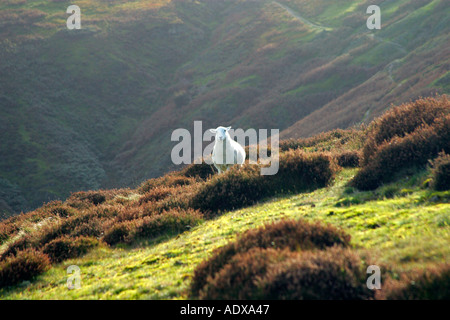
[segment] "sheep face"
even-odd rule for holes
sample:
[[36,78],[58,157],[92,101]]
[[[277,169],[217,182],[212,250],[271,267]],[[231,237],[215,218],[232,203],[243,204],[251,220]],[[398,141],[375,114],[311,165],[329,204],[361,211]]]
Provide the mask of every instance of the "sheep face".
[[230,127],[225,127],[219,126],[218,128],[209,130],[216,135],[215,136],[216,141],[224,141],[229,137],[229,133],[227,132],[232,128]]

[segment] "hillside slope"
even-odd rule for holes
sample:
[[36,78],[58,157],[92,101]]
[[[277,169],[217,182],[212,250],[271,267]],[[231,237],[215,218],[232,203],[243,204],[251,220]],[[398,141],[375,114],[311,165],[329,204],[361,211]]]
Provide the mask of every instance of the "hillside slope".
[[[188,297],[188,290],[195,267],[202,261],[210,257],[213,250],[235,239],[237,234],[273,221],[288,218],[303,218],[309,221],[323,221],[341,227],[351,235],[353,244],[358,252],[370,251],[376,258],[377,264],[395,265],[398,272],[403,272],[415,267],[422,268],[449,261],[450,253],[448,244],[450,240],[449,222],[447,213],[450,209],[447,192],[447,203],[430,201],[431,196],[424,191],[411,187],[410,182],[404,181],[395,185],[398,190],[402,188],[408,189],[407,193],[399,194],[392,198],[384,198],[381,192],[379,198],[358,204],[340,206],[343,200],[358,197],[362,199],[368,195],[346,194],[344,185],[355,173],[355,169],[346,169],[338,175],[333,185],[313,192],[272,199],[268,202],[239,210],[228,212],[214,220],[207,221],[177,236],[163,236],[152,242],[146,242],[130,247],[102,247],[95,249],[82,258],[71,259],[57,265],[30,284],[26,282],[14,288],[0,290],[0,299],[184,299]],[[66,270],[69,265],[78,265],[81,270],[81,288],[76,290],[67,290],[67,274]]]
[[[180,299],[190,298],[211,299],[263,298],[310,299],[449,299],[450,225],[450,104],[447,96],[419,100],[392,108],[365,127],[333,130],[310,138],[285,140],[280,143],[279,170],[276,175],[262,176],[259,165],[245,164],[218,175],[209,164],[196,164],[144,182],[136,189],[127,188],[73,193],[66,201],[53,201],[35,210],[0,221],[0,298],[5,299]],[[368,290],[366,265],[376,265],[382,269],[382,290],[376,292]],[[72,265],[80,267],[82,283],[78,290],[67,289],[67,268]],[[282,223],[268,225],[276,220]]]
[[181,127],[192,130],[193,120],[203,120],[203,130],[222,124],[245,128],[279,128],[285,138],[311,135],[321,131],[371,120],[390,105],[433,92],[449,93],[448,80],[449,6],[443,1],[413,1],[399,0],[381,3],[383,25],[381,30],[369,31],[365,26],[367,1],[344,1],[331,5],[323,1],[134,1],[82,2],[82,30],[70,31],[65,28],[67,1],[1,1],[0,68],[0,127],[2,134],[0,148],[0,211],[9,214],[38,207],[45,201],[65,198],[73,191],[112,187],[135,186],[147,178],[158,176],[175,168],[170,161],[171,131]]

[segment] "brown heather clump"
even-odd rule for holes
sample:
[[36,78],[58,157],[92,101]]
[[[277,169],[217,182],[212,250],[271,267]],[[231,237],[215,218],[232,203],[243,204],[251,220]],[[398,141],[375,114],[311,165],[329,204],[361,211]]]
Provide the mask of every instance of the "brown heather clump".
[[199,224],[203,219],[203,215],[197,210],[190,209],[186,210],[180,209],[173,209],[168,211],[165,211],[160,214],[144,217],[136,223],[135,228],[131,230],[130,239],[132,241],[140,239],[152,239],[164,234],[172,235],[181,233]]
[[114,224],[110,228],[106,230],[102,240],[106,243],[110,245],[115,245],[119,243],[131,243],[130,234],[135,228],[138,220],[132,220],[130,221],[126,221]]
[[102,240],[110,245],[114,245],[120,243],[130,243],[142,239],[153,239],[164,234],[171,235],[178,234],[199,224],[203,219],[203,215],[198,211],[191,209],[171,209],[171,210],[133,220],[113,224],[106,232]]
[[298,192],[323,187],[329,184],[333,179],[336,169],[333,165],[331,157],[328,153],[308,153],[301,150],[290,150],[280,154],[279,165],[279,170],[277,174],[269,176],[263,176],[269,185],[271,193]]
[[342,167],[347,168],[345,167],[354,168],[359,166],[359,165],[361,154],[357,151],[344,151],[334,155],[334,158],[337,164]]
[[291,250],[299,250],[322,249],[336,245],[340,245],[346,247],[350,245],[350,236],[343,231],[331,225],[326,225],[319,222],[310,223],[303,220],[284,219],[278,222],[269,223],[259,228],[249,230],[237,239],[236,246],[244,250],[255,247],[266,248],[275,248],[279,249],[288,248]]
[[377,299],[388,300],[450,300],[450,264],[442,264],[437,266],[423,270],[414,270],[402,275],[400,280],[395,280],[389,277],[382,286],[382,290],[378,290],[377,295]]
[[77,200],[95,205],[101,204],[105,202],[107,198],[106,197],[105,192],[99,191],[82,191],[74,193],[69,197],[69,200]]
[[295,300],[361,300],[374,299],[376,289],[372,290],[368,289],[366,284],[367,278],[367,264],[355,253],[349,249],[345,249],[341,247],[334,247],[321,251],[313,251],[299,252],[296,256],[276,264],[271,265],[268,269],[266,273],[259,278],[258,285],[261,289],[262,293],[260,298],[264,299]]
[[157,178],[150,179],[144,182],[138,189],[139,193],[144,194],[152,189],[160,186],[169,187],[183,186],[192,184],[196,182],[198,178],[183,176],[176,172],[171,172],[161,177]]
[[183,176],[191,178],[199,178],[203,180],[206,180],[216,173],[216,171],[213,165],[207,164],[203,160],[201,164],[191,164],[189,165],[180,172]]
[[36,247],[35,243],[37,242],[36,241],[32,234],[26,234],[12,242],[8,244],[6,248],[2,253],[0,256],[0,261],[2,261],[8,258],[17,254],[17,252]]
[[446,95],[435,98],[429,98],[419,99],[413,102],[392,108],[381,116],[373,121],[369,127],[369,132],[362,153],[362,165],[368,165],[373,157],[377,152],[378,147],[386,141],[389,141],[395,137],[403,137],[411,133],[423,125],[429,125],[433,124],[436,118],[441,118],[450,113],[450,103]]
[[296,253],[286,250],[267,249],[257,248],[253,248],[246,252],[238,253],[232,257],[228,263],[216,273],[210,276],[206,279],[205,284],[199,293],[198,299],[217,300],[233,300],[237,299],[242,300],[259,299],[263,298],[263,293],[261,289],[258,285],[258,281],[260,277],[264,277],[270,265],[278,263],[296,255]]
[[220,175],[216,175],[210,180],[200,186],[198,192],[193,195],[190,205],[192,208],[201,210],[203,212],[217,212],[234,209],[253,204],[258,200],[269,195],[269,191],[268,186],[264,183],[265,181],[260,174],[259,167],[247,165],[241,168],[235,167]]
[[321,133],[309,138],[291,139],[280,141],[280,151],[284,152],[291,149],[302,149],[311,148],[316,150],[314,151],[329,151],[332,149],[339,149],[343,148],[348,149],[358,149],[365,136],[363,130],[360,128],[351,128],[349,129],[337,129],[330,131]]
[[438,118],[430,125],[424,125],[418,128],[413,132],[402,137],[395,137],[389,141],[384,142],[378,147],[376,152],[371,158],[370,162],[361,169],[349,184],[361,190],[372,190],[378,187],[383,183],[391,181],[397,172],[405,168],[418,166],[419,167],[425,166],[428,161],[438,156],[439,151],[450,152],[450,114],[442,118]]
[[42,273],[50,268],[50,261],[47,255],[40,252],[32,250],[25,250],[17,252],[16,256],[11,256],[4,261],[0,262],[0,288],[15,285],[23,281],[30,280]]
[[450,155],[443,152],[438,155],[438,157],[430,162],[432,169],[432,186],[435,190],[442,191],[450,189]]
[[295,252],[288,250],[253,248],[245,252],[238,253],[232,257],[226,265],[214,274],[207,277],[204,285],[199,292],[199,299],[254,299],[277,300],[360,300],[375,299],[375,290],[368,289],[366,284],[367,278],[366,270],[368,265],[360,256],[348,249],[340,247],[333,247],[325,250],[301,251]]
[[335,168],[332,163],[331,158],[328,154],[320,153],[307,153],[300,150],[290,150],[280,155],[279,162],[279,171],[274,175],[270,175],[262,176],[259,166],[253,165],[245,165],[240,168],[236,166],[232,168],[223,174],[215,176],[198,187],[198,191],[193,196],[189,206],[211,215],[222,211],[236,209],[254,204],[255,202],[279,193],[294,192],[298,192],[326,186],[331,181],[334,176]]
[[77,257],[81,256],[85,254],[91,249],[98,246],[99,242],[96,238],[88,237],[78,237],[74,238],[64,237],[60,237],[48,243],[44,246],[42,250],[44,254],[48,255],[51,261],[57,263],[68,259]]
[[15,223],[10,220],[12,218],[8,218],[7,220],[0,222],[0,245],[2,244],[9,239],[19,231],[21,229],[18,227],[18,223]]
[[349,246],[350,240],[350,236],[344,232],[330,225],[326,225],[319,223],[309,223],[303,220],[284,220],[268,224],[259,228],[249,230],[243,234],[235,241],[215,250],[211,258],[198,265],[194,272],[194,277],[191,286],[191,295],[197,296],[206,283],[206,279],[213,276],[227,264],[234,255],[248,251],[253,248],[263,248],[299,250],[303,250],[322,249],[336,245],[345,247]]
[[143,203],[152,202],[156,202],[166,198],[170,195],[174,193],[175,189],[176,188],[172,187],[159,186],[152,189],[151,189],[142,196],[139,200],[139,205],[142,205]]

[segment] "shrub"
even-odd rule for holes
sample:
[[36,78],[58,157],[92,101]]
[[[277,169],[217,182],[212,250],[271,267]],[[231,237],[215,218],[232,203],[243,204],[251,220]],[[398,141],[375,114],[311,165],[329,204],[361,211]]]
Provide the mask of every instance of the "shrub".
[[374,299],[375,291],[367,288],[366,264],[359,256],[348,249],[340,247],[334,247],[323,251],[318,250],[312,251],[293,252],[288,250],[284,250],[253,248],[247,252],[239,253],[233,256],[227,264],[215,274],[207,277],[206,282],[198,294],[200,299],[267,299],[272,300],[276,299],[287,300],[341,300]]
[[8,244],[8,245],[4,252],[1,254],[0,261],[3,260],[7,259],[9,257],[14,256],[20,251],[22,251],[28,249],[34,248],[36,246],[34,245],[35,241],[30,234],[25,234],[25,235],[14,241]]
[[434,161],[430,161],[432,166],[432,186],[435,190],[439,191],[450,190],[450,154],[440,153],[438,157]]
[[50,268],[50,260],[45,254],[32,250],[25,250],[23,251],[19,251],[16,256],[10,257],[0,264],[0,287],[4,287],[14,285],[19,283],[22,281],[30,280]]
[[298,192],[326,186],[332,179],[336,170],[332,163],[330,155],[325,153],[308,153],[301,150],[290,150],[280,155],[279,164],[279,170],[277,174],[263,177],[269,187],[270,193],[280,193],[293,191]]
[[328,150],[339,148],[339,145],[344,146],[348,149],[358,149],[365,138],[365,132],[359,128],[352,128],[348,129],[337,129],[321,133],[309,138],[291,139],[280,141],[280,151],[286,151],[292,149],[300,149],[311,148],[316,151],[330,151]]
[[94,238],[90,237],[78,237],[74,238],[64,237],[60,237],[46,244],[43,248],[43,253],[47,255],[51,260],[53,262],[60,262],[70,258],[73,258],[81,256],[87,253],[91,249],[99,244],[98,240]]
[[344,232],[330,225],[324,225],[320,223],[309,223],[303,220],[282,220],[282,221],[269,224],[259,228],[249,230],[238,237],[236,241],[215,250],[211,258],[199,264],[194,271],[194,277],[191,286],[191,293],[197,297],[200,291],[206,283],[206,278],[211,277],[226,265],[234,255],[248,251],[253,248],[263,248],[299,250],[322,249],[335,245],[347,247],[350,242],[350,236]]
[[262,290],[262,299],[268,299],[293,300],[360,300],[373,299],[376,291],[368,289],[366,284],[367,278],[366,270],[367,266],[358,255],[347,249],[335,247],[322,251],[318,251],[300,252],[294,257],[283,262],[272,265],[268,270],[264,277],[260,279],[258,285]]
[[4,242],[12,237],[15,233],[19,231],[19,228],[17,224],[8,221],[9,219],[8,220],[1,222],[0,223],[0,245],[4,243]]
[[240,171],[238,167],[234,167],[222,174],[214,176],[211,180],[205,183],[199,187],[199,191],[194,195],[190,203],[193,208],[198,209],[204,212],[219,212],[223,210],[230,210],[253,204],[258,200],[269,195],[270,190],[260,175],[259,169],[255,166],[246,165]]
[[343,151],[345,152],[338,153],[335,157],[337,164],[342,167],[349,167],[353,168],[359,166],[360,156],[359,152],[355,151]]
[[142,205],[143,203],[150,202],[154,202],[159,201],[166,198],[168,196],[174,192],[174,187],[169,187],[159,186],[152,189],[151,189],[142,196],[139,201],[139,205]]
[[258,287],[258,279],[264,276],[270,265],[284,260],[296,254],[288,250],[284,250],[253,248],[247,252],[239,253],[232,257],[228,263],[214,275],[210,276],[206,279],[205,284],[199,294],[199,299],[220,299],[224,300],[247,299],[260,299],[262,295],[261,288]]
[[186,210],[182,209],[173,209],[162,213],[144,217],[137,219],[123,222],[112,225],[104,234],[103,241],[111,245],[119,243],[130,243],[136,240],[144,238],[151,239],[164,234],[174,235],[198,224],[202,219],[202,214],[198,211],[191,209]]
[[199,178],[203,180],[205,180],[216,173],[216,171],[213,165],[209,165],[203,161],[202,162],[201,164],[194,164],[194,163],[189,165],[181,171],[181,174],[185,176],[186,177],[195,178]]
[[198,211],[192,209],[184,210],[177,210],[173,209],[169,211],[165,211],[160,214],[144,217],[138,221],[134,229],[131,230],[130,236],[131,240],[136,240],[142,238],[152,239],[161,235],[166,234],[173,235],[184,231],[188,228],[190,228],[198,224],[202,219],[202,214]]
[[300,150],[291,150],[280,155],[278,173],[270,176],[261,176],[259,167],[254,165],[245,165],[240,168],[236,166],[232,168],[223,174],[214,176],[212,179],[199,186],[199,190],[192,198],[190,205],[194,208],[209,213],[217,213],[221,211],[241,208],[253,204],[257,201],[267,197],[272,196],[276,193],[293,192],[297,192],[325,186],[330,182],[334,175],[335,170],[328,155],[321,153],[307,153]]
[[61,204],[62,205],[57,205],[50,208],[49,210],[52,215],[57,216],[62,218],[66,218],[74,215],[78,212],[75,209],[69,206]]
[[363,167],[352,180],[350,184],[355,187],[361,190],[372,190],[380,186],[383,182],[387,182],[391,181],[397,172],[408,167],[419,166],[424,166],[428,160],[436,157],[440,151],[450,152],[450,114],[442,118],[437,119],[432,125],[424,125],[412,133],[402,138],[396,137],[391,140],[380,145],[376,152],[372,157],[370,163]]
[[106,197],[103,191],[81,191],[79,192],[73,193],[69,198],[69,200],[78,200],[96,205],[103,203],[106,201]]
[[73,230],[70,232],[70,236],[73,237],[83,236],[88,237],[100,237],[104,231],[104,224],[105,222],[98,218],[94,218],[86,222],[80,223],[79,225],[75,226]]
[[120,243],[128,243],[131,241],[130,236],[131,231],[136,228],[136,221],[132,220],[133,221],[127,221],[115,224],[106,231],[102,239],[105,242],[110,245],[114,245]]
[[438,98],[431,98],[419,99],[411,103],[404,104],[400,106],[394,107],[372,122],[369,127],[369,133],[362,151],[362,164],[366,165],[370,163],[372,156],[376,154],[378,147],[385,142],[390,140],[395,137],[403,137],[411,133],[425,124],[430,125],[434,123],[435,119],[449,114],[450,110],[449,102],[446,95]]
[[399,280],[394,280],[390,277],[383,286],[383,290],[380,290],[377,297],[378,299],[399,300],[446,300],[450,299],[450,264],[446,264],[420,271],[415,270],[404,276]]
[[154,188],[161,186],[170,187],[182,186],[192,184],[196,182],[196,178],[179,175],[179,173],[173,172],[165,175],[161,177],[157,178],[150,179],[144,182],[138,189],[139,193],[143,194],[149,191]]

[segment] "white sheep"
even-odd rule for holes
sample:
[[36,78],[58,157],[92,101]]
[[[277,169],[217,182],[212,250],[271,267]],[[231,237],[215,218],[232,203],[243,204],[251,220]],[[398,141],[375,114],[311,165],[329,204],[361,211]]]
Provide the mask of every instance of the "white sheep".
[[238,143],[232,139],[228,131],[232,128],[230,127],[225,128],[225,127],[220,126],[216,129],[210,129],[211,132],[215,134],[215,142],[212,155],[212,159],[215,166],[220,174],[235,164],[241,165],[245,162],[246,154],[244,148]]

